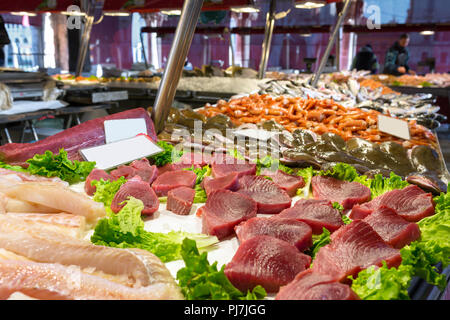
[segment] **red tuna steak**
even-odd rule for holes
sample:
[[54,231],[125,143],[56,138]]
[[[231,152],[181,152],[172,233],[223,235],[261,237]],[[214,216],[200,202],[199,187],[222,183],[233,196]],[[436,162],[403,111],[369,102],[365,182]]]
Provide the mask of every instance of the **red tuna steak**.
[[273,217],[273,219],[284,218],[290,218],[307,223],[312,229],[313,234],[321,234],[324,228],[328,229],[332,233],[344,225],[339,210],[332,207],[332,203],[326,200],[306,199],[301,199],[292,207],[284,210],[279,214]]
[[166,209],[180,215],[189,215],[193,202],[195,194],[195,190],[191,188],[187,187],[178,187],[180,188],[173,189],[168,192],[167,204]]
[[337,202],[342,205],[346,209],[351,209],[356,204],[365,202],[370,200],[371,193],[369,188],[357,182],[351,182],[339,180],[331,177],[319,176],[314,176],[311,181],[314,199],[328,200],[332,202]]
[[202,182],[202,185],[207,195],[216,190],[228,190],[235,191],[237,190],[239,186],[238,173],[229,173],[231,174],[217,178],[207,177],[206,176]]
[[291,206],[291,199],[287,193],[273,182],[261,176],[253,176],[245,175],[239,179],[239,188],[237,192],[244,194],[256,201],[258,205],[258,213],[265,214],[276,214]]
[[244,222],[235,227],[235,231],[240,243],[250,239],[256,236],[263,235],[271,236],[287,242],[297,247],[301,251],[308,249],[312,244],[312,231],[310,226],[303,222],[292,219],[272,219],[255,217]]
[[244,221],[256,216],[257,210],[257,204],[250,198],[241,194],[227,190],[218,190],[211,193],[208,197],[204,206],[199,209],[202,219],[202,232],[210,235],[214,235],[221,239],[234,234],[234,227],[243,221]]
[[281,286],[285,285],[292,281],[296,275],[309,267],[312,258],[300,252],[296,247],[282,240],[268,236],[255,236],[240,245],[231,262],[226,265],[224,272],[227,277],[235,287],[244,292],[251,290],[258,285],[263,286],[267,292],[277,292]]
[[267,176],[271,178],[273,182],[288,193],[291,197],[295,196],[298,189],[304,187],[305,183],[303,177],[295,175],[288,174],[281,170],[273,171],[266,169],[261,172],[260,176]]
[[337,282],[330,276],[314,272],[310,268],[298,274],[294,280],[285,286],[282,287],[276,296],[275,300],[359,300],[359,298],[349,285]]
[[196,175],[194,172],[187,170],[180,170],[176,171],[169,171],[162,174],[157,177],[153,183],[152,186],[158,196],[167,196],[168,192],[173,189],[183,186],[185,186],[190,188],[194,188],[196,180]]
[[313,270],[321,273],[330,275],[338,281],[349,282],[348,276],[356,277],[360,271],[372,265],[382,266],[382,261],[386,261],[387,267],[397,267],[401,262],[400,251],[386,244],[370,225],[365,222],[357,219],[348,225],[342,227],[331,235],[331,243],[319,249],[313,264]]
[[426,193],[421,189],[413,184],[403,189],[389,191],[367,203],[353,207],[353,208],[350,214],[350,218],[355,219],[362,219],[364,218],[378,208],[382,206],[386,206],[394,210],[400,216],[406,220],[412,222],[416,222],[426,217],[434,214],[434,204],[431,193]]
[[370,215],[366,217],[363,221],[369,224],[383,239],[388,244],[399,249],[407,245],[416,240],[420,237],[420,230],[417,224],[407,221],[401,217],[393,210],[385,206],[381,206]]
[[106,171],[99,169],[93,169],[87,177],[85,183],[84,189],[87,194],[91,196],[95,193],[96,189],[97,188],[90,183],[94,180],[98,180],[102,179],[106,181],[108,181],[112,180],[112,178]]
[[111,206],[112,211],[116,213],[118,212],[123,208],[124,204],[121,205],[122,202],[126,200],[131,196],[138,199],[142,201],[144,205],[144,209],[142,210],[142,214],[146,215],[150,215],[157,211],[159,207],[159,200],[157,196],[153,190],[148,183],[144,182],[139,176],[135,176],[122,185],[114,197]]

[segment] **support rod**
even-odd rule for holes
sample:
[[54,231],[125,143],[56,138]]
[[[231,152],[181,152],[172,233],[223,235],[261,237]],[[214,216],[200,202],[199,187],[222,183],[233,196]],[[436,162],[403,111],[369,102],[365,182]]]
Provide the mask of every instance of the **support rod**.
[[155,105],[152,109],[152,117],[155,124],[155,128],[158,133],[163,130],[168,115],[175,96],[177,86],[182,73],[183,67],[190,47],[202,6],[204,0],[185,0],[183,6],[181,15],[176,29],[174,38],[168,59],[167,67],[164,71],[155,101]]
[[322,57],[319,67],[315,74],[312,82],[312,86],[315,87],[316,86],[328,60],[330,54],[333,47],[340,28],[344,20],[349,8],[352,1],[353,0],[346,0],[343,10],[339,13],[339,16],[333,31],[332,32],[331,36],[323,56]]
[[94,14],[100,10],[100,12],[103,8],[104,0],[88,0],[87,4],[85,20],[83,32],[81,40],[81,45],[79,49],[76,70],[76,76],[81,76],[85,61],[90,39],[92,27],[94,23]]
[[274,27],[275,23],[275,0],[270,0],[270,6],[269,11],[266,16],[266,20],[264,40],[262,46],[262,53],[261,60],[259,68],[258,76],[259,80],[264,78],[267,66],[270,53],[270,50],[273,32]]

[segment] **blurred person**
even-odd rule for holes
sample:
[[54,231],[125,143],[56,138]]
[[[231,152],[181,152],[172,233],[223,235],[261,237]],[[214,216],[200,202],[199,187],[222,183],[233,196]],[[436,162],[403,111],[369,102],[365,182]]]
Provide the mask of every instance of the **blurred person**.
[[359,51],[353,60],[351,68],[351,70],[355,69],[358,71],[362,70],[366,70],[371,72],[371,74],[376,74],[378,70],[379,66],[377,58],[373,51],[372,46],[369,44],[364,45],[366,46],[361,47]]
[[0,16],[0,67],[5,66],[5,59],[4,46],[10,44],[10,40],[8,34],[6,30],[4,21],[1,15]]
[[395,42],[393,46],[390,47],[386,54],[384,69],[383,73],[398,76],[408,73],[409,74],[416,74],[408,65],[409,56],[409,52],[407,48],[409,43],[410,39],[408,34],[402,34],[399,39],[399,40]]

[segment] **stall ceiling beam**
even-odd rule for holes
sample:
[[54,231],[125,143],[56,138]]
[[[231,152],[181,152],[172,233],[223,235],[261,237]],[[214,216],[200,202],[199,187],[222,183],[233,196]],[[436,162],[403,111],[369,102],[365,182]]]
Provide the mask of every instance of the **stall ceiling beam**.
[[167,66],[164,71],[152,111],[152,116],[157,132],[161,132],[164,128],[166,120],[173,102],[177,86],[182,73],[185,62],[193,37],[203,4],[203,0],[185,0],[177,27],[168,59]]
[[[359,26],[345,25],[343,27],[344,33],[362,33],[385,32],[419,32],[424,30],[443,31],[450,31],[450,24],[400,24],[398,25],[381,25],[381,29],[376,29],[370,30],[364,25]],[[275,34],[284,34],[321,33],[329,33],[331,25],[323,25],[319,26],[275,26],[273,32]],[[266,28],[262,27],[237,27],[229,29],[231,34],[237,34],[250,35],[253,34],[264,34]],[[174,27],[142,27],[141,32],[149,33],[168,34],[173,34],[177,28]],[[227,28],[225,27],[200,27],[196,29],[196,34],[223,34]]]

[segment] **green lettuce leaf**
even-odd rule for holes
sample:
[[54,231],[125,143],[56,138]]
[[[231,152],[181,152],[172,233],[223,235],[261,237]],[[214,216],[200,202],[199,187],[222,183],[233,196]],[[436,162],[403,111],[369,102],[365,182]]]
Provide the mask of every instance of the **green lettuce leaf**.
[[1,168],[18,172],[26,172],[28,171],[20,166],[13,166],[6,163],[0,161],[0,168]]
[[369,187],[371,190],[372,199],[385,193],[397,189],[402,189],[409,185],[409,183],[405,181],[399,176],[392,172],[391,172],[389,178],[385,178],[380,174],[375,175],[374,179],[371,180]]
[[302,176],[305,182],[305,186],[304,187],[297,190],[297,195],[302,196],[306,199],[308,197],[310,192],[311,180],[314,174],[314,171],[312,167],[308,167],[306,168],[302,168],[297,171],[297,175]]
[[180,158],[183,153],[183,149],[179,151],[175,149],[173,145],[167,142],[161,140],[157,142],[157,145],[163,149],[163,151],[162,152],[157,154],[150,157],[149,158],[156,166],[160,167],[165,165],[166,164],[176,162]]
[[195,186],[194,187],[195,193],[193,203],[205,203],[207,199],[206,191],[201,187],[201,183],[205,177],[210,176],[211,174],[211,166],[207,165],[201,168],[194,168],[194,166],[193,166],[189,168],[182,169],[184,170],[188,170],[192,171],[197,175],[196,182]]
[[337,202],[333,202],[332,207],[339,210],[341,213],[344,209],[344,207],[340,204]]
[[444,274],[439,274],[438,270],[435,266],[438,262],[443,262],[444,266],[448,265],[448,258],[449,260],[448,249],[444,250],[437,242],[433,241],[421,242],[423,241],[416,241],[405,247],[400,250],[402,258],[402,265],[411,267],[411,276],[417,276],[423,279],[430,284],[438,286],[441,291],[445,289],[446,285],[446,278]]
[[243,293],[232,285],[224,273],[224,265],[219,271],[217,267],[217,261],[211,265],[208,261],[206,252],[200,254],[197,248],[195,241],[188,239],[184,239],[181,248],[181,254],[186,266],[179,270],[176,277],[179,282],[182,292],[187,300],[252,300],[263,299],[266,295],[266,291],[261,286],[257,286],[251,291]]
[[342,219],[344,223],[345,225],[346,223],[346,225],[351,223],[352,221],[348,216],[344,215],[342,215]]
[[383,260],[383,266],[381,267],[372,266],[358,273],[358,277],[354,280],[352,276],[348,277],[353,280],[351,287],[354,292],[363,300],[410,300],[407,289],[410,287],[411,278],[410,267],[401,265],[397,268],[388,268]]
[[331,235],[329,231],[325,228],[323,228],[323,230],[322,234],[318,235],[313,235],[313,245],[304,253],[309,255],[314,259],[319,249],[328,244],[331,242],[330,235]]
[[105,206],[105,208],[110,208],[113,199],[115,195],[122,185],[127,181],[124,177],[120,177],[119,179],[112,181],[102,179],[98,180],[92,180],[91,185],[96,187],[96,190],[93,196],[93,200],[98,202],[102,202]]
[[108,217],[99,220],[91,237],[91,242],[97,245],[122,248],[137,248],[149,251],[159,257],[163,262],[167,262],[181,259],[181,245],[184,238],[194,239],[199,248],[206,248],[218,242],[218,238],[202,234],[195,234],[179,231],[172,231],[168,233],[157,233],[144,230],[144,223],[141,218],[141,212],[144,206],[141,200],[130,197],[125,206],[116,214],[110,212]]
[[58,177],[63,180],[68,182],[71,184],[84,181],[89,174],[95,167],[95,162],[79,161],[72,161],[67,158],[67,153],[64,149],[60,149],[58,154],[54,155],[51,151],[46,151],[43,155],[37,154],[34,157],[26,161],[29,165],[27,169],[27,173],[49,177]]
[[273,158],[269,156],[265,156],[265,157],[260,159],[260,158],[256,159],[256,163],[257,167],[256,174],[260,176],[262,168],[267,168],[275,171],[276,170],[280,170],[288,174],[292,174],[294,173],[293,169],[286,166],[282,164],[279,160],[280,159],[273,159]]

